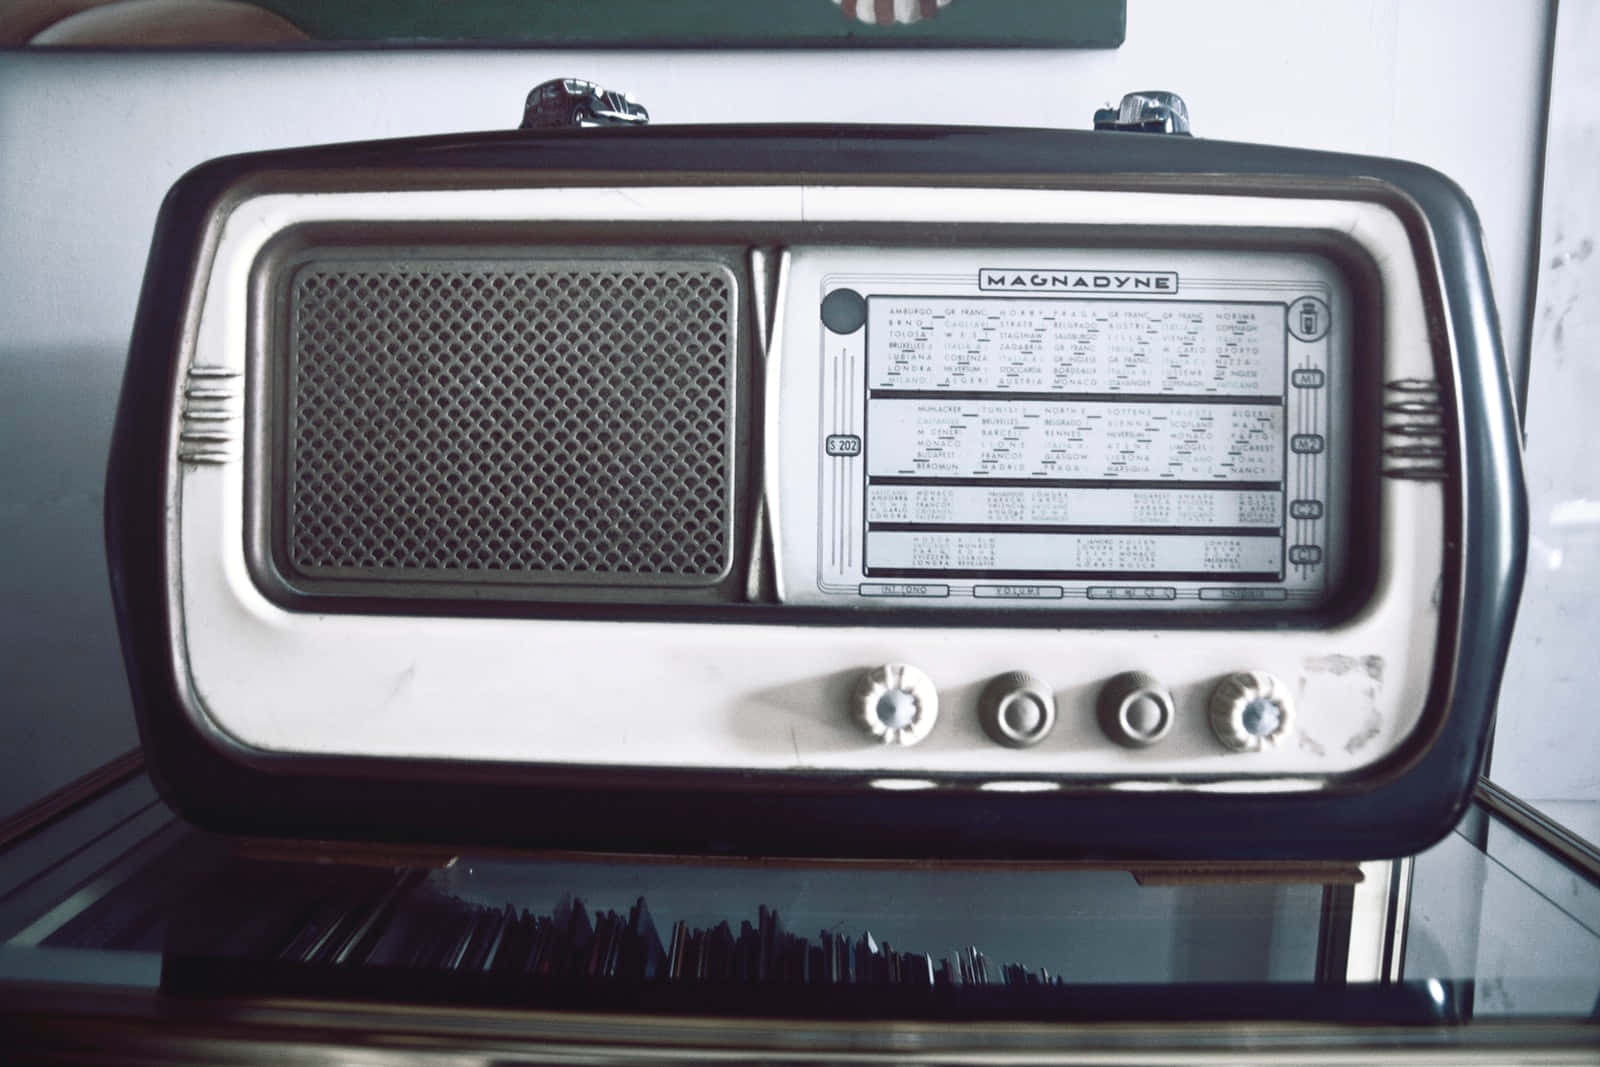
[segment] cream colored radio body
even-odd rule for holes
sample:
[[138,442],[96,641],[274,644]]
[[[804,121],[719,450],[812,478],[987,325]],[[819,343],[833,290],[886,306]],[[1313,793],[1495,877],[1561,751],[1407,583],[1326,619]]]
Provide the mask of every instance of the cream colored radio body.
[[[143,717],[179,803],[198,817],[281,832],[450,835],[591,846],[949,854],[1372,855],[1440,831],[1461,797],[1491,703],[1516,581],[1522,502],[1510,408],[1470,214],[1454,188],[1420,169],[1267,149],[1241,150],[1235,176],[1217,174],[1222,145],[1136,145],[1118,134],[700,130],[496,136],[455,148],[403,144],[222,161],[187,178],[170,201],[154,263],[186,264],[184,287],[151,275],[119,430],[111,528],[125,629],[160,631],[127,641]],[[1296,825],[1245,828],[1246,812],[1281,814]]]

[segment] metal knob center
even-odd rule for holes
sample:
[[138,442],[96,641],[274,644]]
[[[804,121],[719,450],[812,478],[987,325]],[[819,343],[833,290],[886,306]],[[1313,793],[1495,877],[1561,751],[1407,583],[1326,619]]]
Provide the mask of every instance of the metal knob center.
[[1097,697],[1097,717],[1108,738],[1125,747],[1142,748],[1158,743],[1170,732],[1175,719],[1176,707],[1169,690],[1153,675],[1140,671],[1127,671],[1108,679]]
[[1246,732],[1257,737],[1271,737],[1279,731],[1283,723],[1283,708],[1274,699],[1258,698],[1249,702],[1240,713],[1240,722]]
[[891,689],[884,692],[876,702],[875,713],[882,724],[888,729],[897,730],[907,727],[914,721],[917,710],[916,698],[904,689]]
[[1137,697],[1128,703],[1124,714],[1127,724],[1134,732],[1142,737],[1147,737],[1155,733],[1164,722],[1164,710],[1156,698],[1147,695]]
[[870,736],[883,744],[903,746],[917,744],[931,732],[937,720],[939,700],[936,687],[925,674],[913,666],[902,664],[888,664],[864,672],[857,680],[850,699],[851,718]]
[[997,676],[985,688],[979,698],[979,719],[987,735],[997,743],[1012,748],[1026,748],[1038,744],[1052,731],[1056,714],[1054,698],[1048,685],[1026,672],[1017,671]]
[[1030,735],[1038,730],[1045,717],[1045,711],[1036,697],[1029,693],[1020,693],[1006,703],[1001,712],[1002,718],[1011,731],[1020,735]]

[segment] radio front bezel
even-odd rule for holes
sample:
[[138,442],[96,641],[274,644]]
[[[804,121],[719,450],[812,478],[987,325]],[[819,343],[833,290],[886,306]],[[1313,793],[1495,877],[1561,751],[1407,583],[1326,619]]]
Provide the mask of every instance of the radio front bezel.
[[[786,248],[873,247],[900,249],[928,246],[927,228],[907,223],[552,221],[447,222],[354,220],[291,222],[266,243],[250,269],[250,348],[246,387],[247,561],[260,592],[282,607],[302,612],[476,617],[664,620],[855,625],[861,612],[853,607],[779,604],[768,577],[776,569],[775,544],[760,531],[761,502],[773,489],[762,484],[772,427],[765,426],[763,388],[767,356],[752,325],[759,315],[773,318],[772,293],[759,293],[749,258],[752,253],[778,258]],[[285,563],[279,476],[257,476],[286,466],[282,410],[285,370],[280,357],[286,312],[283,288],[298,264],[348,248],[403,257],[408,249],[427,249],[427,257],[605,257],[629,251],[649,259],[691,254],[732,270],[741,294],[734,431],[730,436],[732,551],[728,569],[715,583],[489,579],[454,574],[326,577],[302,575]],[[1371,254],[1345,232],[1289,227],[1051,224],[954,222],[940,227],[939,243],[947,247],[986,246],[1039,252],[1134,247],[1159,251],[1247,251],[1318,256],[1337,269],[1351,297],[1350,420],[1354,431],[1346,458],[1346,559],[1337,588],[1315,607],[1289,610],[1263,605],[1161,610],[1160,625],[1179,629],[1212,627],[1321,629],[1347,621],[1366,607],[1377,585],[1380,463],[1378,433],[1362,433],[1361,418],[1377,420],[1382,404],[1382,289]],[[1011,612],[1001,605],[893,612],[895,625],[1141,628],[1151,624],[1150,611],[1065,606],[1051,611]]]

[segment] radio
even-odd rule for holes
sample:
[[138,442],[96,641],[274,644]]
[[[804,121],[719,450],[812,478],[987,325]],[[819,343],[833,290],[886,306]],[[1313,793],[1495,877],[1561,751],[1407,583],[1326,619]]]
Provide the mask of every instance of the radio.
[[875,127],[683,127],[494,133],[244,155],[202,165],[173,189],[158,224],[117,424],[108,488],[108,541],[127,660],[152,768],[170,799],[193,820],[225,831],[593,848],[845,856],[1363,858],[1415,851],[1450,828],[1477,773],[1520,584],[1525,522],[1517,427],[1473,212],[1460,190],[1431,170],[1395,161],[1130,133]]

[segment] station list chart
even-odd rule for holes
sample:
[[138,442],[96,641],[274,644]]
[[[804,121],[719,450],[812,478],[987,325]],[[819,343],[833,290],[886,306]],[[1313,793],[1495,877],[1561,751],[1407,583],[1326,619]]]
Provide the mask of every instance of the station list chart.
[[[863,577],[875,580],[968,579],[973,596],[1061,596],[1063,582],[1093,582],[1086,595],[1137,598],[1163,595],[1159,582],[1218,583],[1208,591],[1220,599],[1251,599],[1248,583],[1281,583],[1285,574],[1285,491],[1287,455],[1285,306],[1282,302],[1058,299],[874,295],[867,301]],[[867,583],[860,591],[893,593],[908,586]]]

